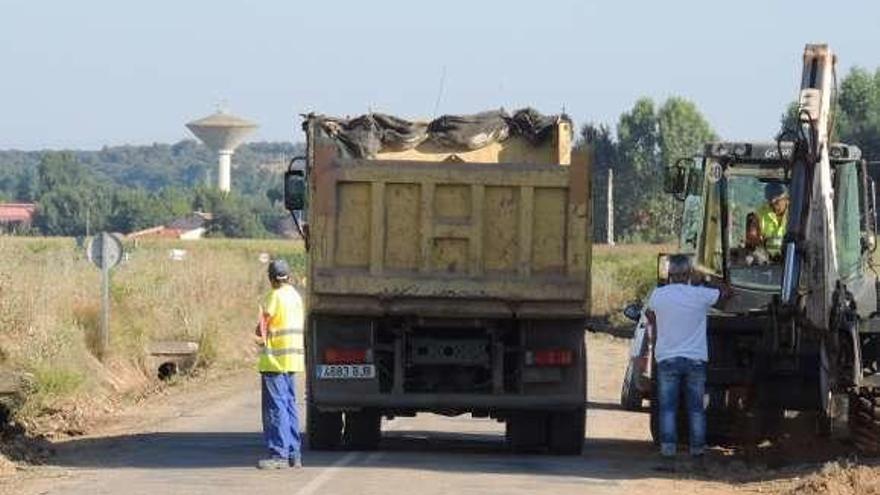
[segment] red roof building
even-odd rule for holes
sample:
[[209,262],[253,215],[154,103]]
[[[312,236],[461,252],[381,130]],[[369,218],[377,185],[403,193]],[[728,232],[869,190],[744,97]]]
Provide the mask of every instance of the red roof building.
[[0,231],[12,232],[30,228],[36,211],[36,205],[32,203],[0,203]]

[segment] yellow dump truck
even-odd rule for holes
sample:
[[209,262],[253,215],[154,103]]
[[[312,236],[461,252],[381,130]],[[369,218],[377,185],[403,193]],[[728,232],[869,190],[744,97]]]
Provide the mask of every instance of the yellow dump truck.
[[297,220],[308,247],[306,355],[307,367],[307,431],[311,448],[375,449],[381,437],[381,419],[427,412],[495,418],[506,423],[506,437],[513,450],[580,454],[584,437],[586,382],[584,321],[589,309],[590,225],[589,154],[572,150],[572,125],[566,116],[544,116],[528,109],[511,115],[501,111],[465,116],[445,116],[430,122],[411,122],[375,113],[352,119],[337,119],[311,114],[304,121],[308,154],[285,174],[285,204]]

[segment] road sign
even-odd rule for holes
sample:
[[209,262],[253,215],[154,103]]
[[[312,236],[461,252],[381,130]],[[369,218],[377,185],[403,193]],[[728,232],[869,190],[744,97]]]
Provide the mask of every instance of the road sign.
[[110,269],[116,266],[121,261],[123,252],[122,245],[119,239],[115,236],[106,232],[102,232],[92,237],[86,245],[86,253],[89,260],[99,268],[105,269]]
[[109,340],[109,321],[110,299],[109,295],[110,275],[110,270],[121,262],[123,251],[121,241],[115,236],[106,232],[102,232],[89,239],[86,248],[86,253],[89,260],[101,270],[101,304],[102,308],[100,322],[98,345],[98,354],[101,361],[105,358]]

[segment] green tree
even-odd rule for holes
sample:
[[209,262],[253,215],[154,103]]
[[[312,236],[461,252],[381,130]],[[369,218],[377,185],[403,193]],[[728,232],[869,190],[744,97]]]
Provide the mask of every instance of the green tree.
[[666,100],[658,111],[650,98],[640,98],[631,110],[621,115],[617,128],[617,140],[615,158],[615,215],[620,233],[624,239],[643,242],[669,242],[675,238],[679,204],[662,190],[663,167],[673,164],[677,158],[691,156],[700,152],[705,143],[718,138],[694,103],[682,98],[673,97]]
[[593,237],[598,240],[604,240],[607,235],[607,187],[608,171],[615,168],[617,161],[617,146],[611,129],[605,124],[586,123],[581,129],[580,138],[577,144],[578,151],[582,146],[591,146],[594,160],[591,171],[593,216]]
[[718,139],[716,134],[693,102],[679,97],[670,97],[659,110],[657,115],[659,134],[659,143],[660,161],[665,166],[672,166],[677,159],[694,155],[700,153],[706,143]]
[[212,211],[213,218],[208,224],[208,235],[216,237],[255,238],[268,236],[266,230],[255,212],[244,201],[237,197],[230,195],[214,203]]
[[841,81],[839,99],[839,111],[836,116],[839,140],[852,144],[858,145],[867,159],[872,160],[880,160],[880,69],[872,73],[860,68],[855,68]]
[[81,235],[103,229],[107,226],[107,218],[111,209],[112,198],[109,187],[99,181],[79,164],[71,153],[46,153],[38,168],[37,204],[38,208],[34,224],[45,235]]

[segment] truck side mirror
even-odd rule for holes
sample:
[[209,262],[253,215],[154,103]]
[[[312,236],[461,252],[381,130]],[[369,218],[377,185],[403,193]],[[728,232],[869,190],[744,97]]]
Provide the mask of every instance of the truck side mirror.
[[288,170],[284,176],[284,198],[285,208],[290,211],[302,211],[305,207],[305,194],[306,192],[305,175],[303,170]]
[[684,201],[688,195],[699,195],[702,191],[703,174],[695,165],[694,158],[687,157],[676,160],[673,166],[667,167],[664,172],[664,192],[671,194],[680,201]]
[[642,302],[635,302],[626,306],[623,312],[626,317],[634,322],[638,322],[640,319],[643,307]]
[[290,211],[300,211],[304,209],[305,203],[305,178],[303,170],[288,170],[284,176],[284,196],[285,208]]
[[686,192],[687,180],[687,170],[682,167],[679,167],[677,163],[675,166],[667,167],[664,171],[664,192],[671,194],[677,197],[682,195]]

